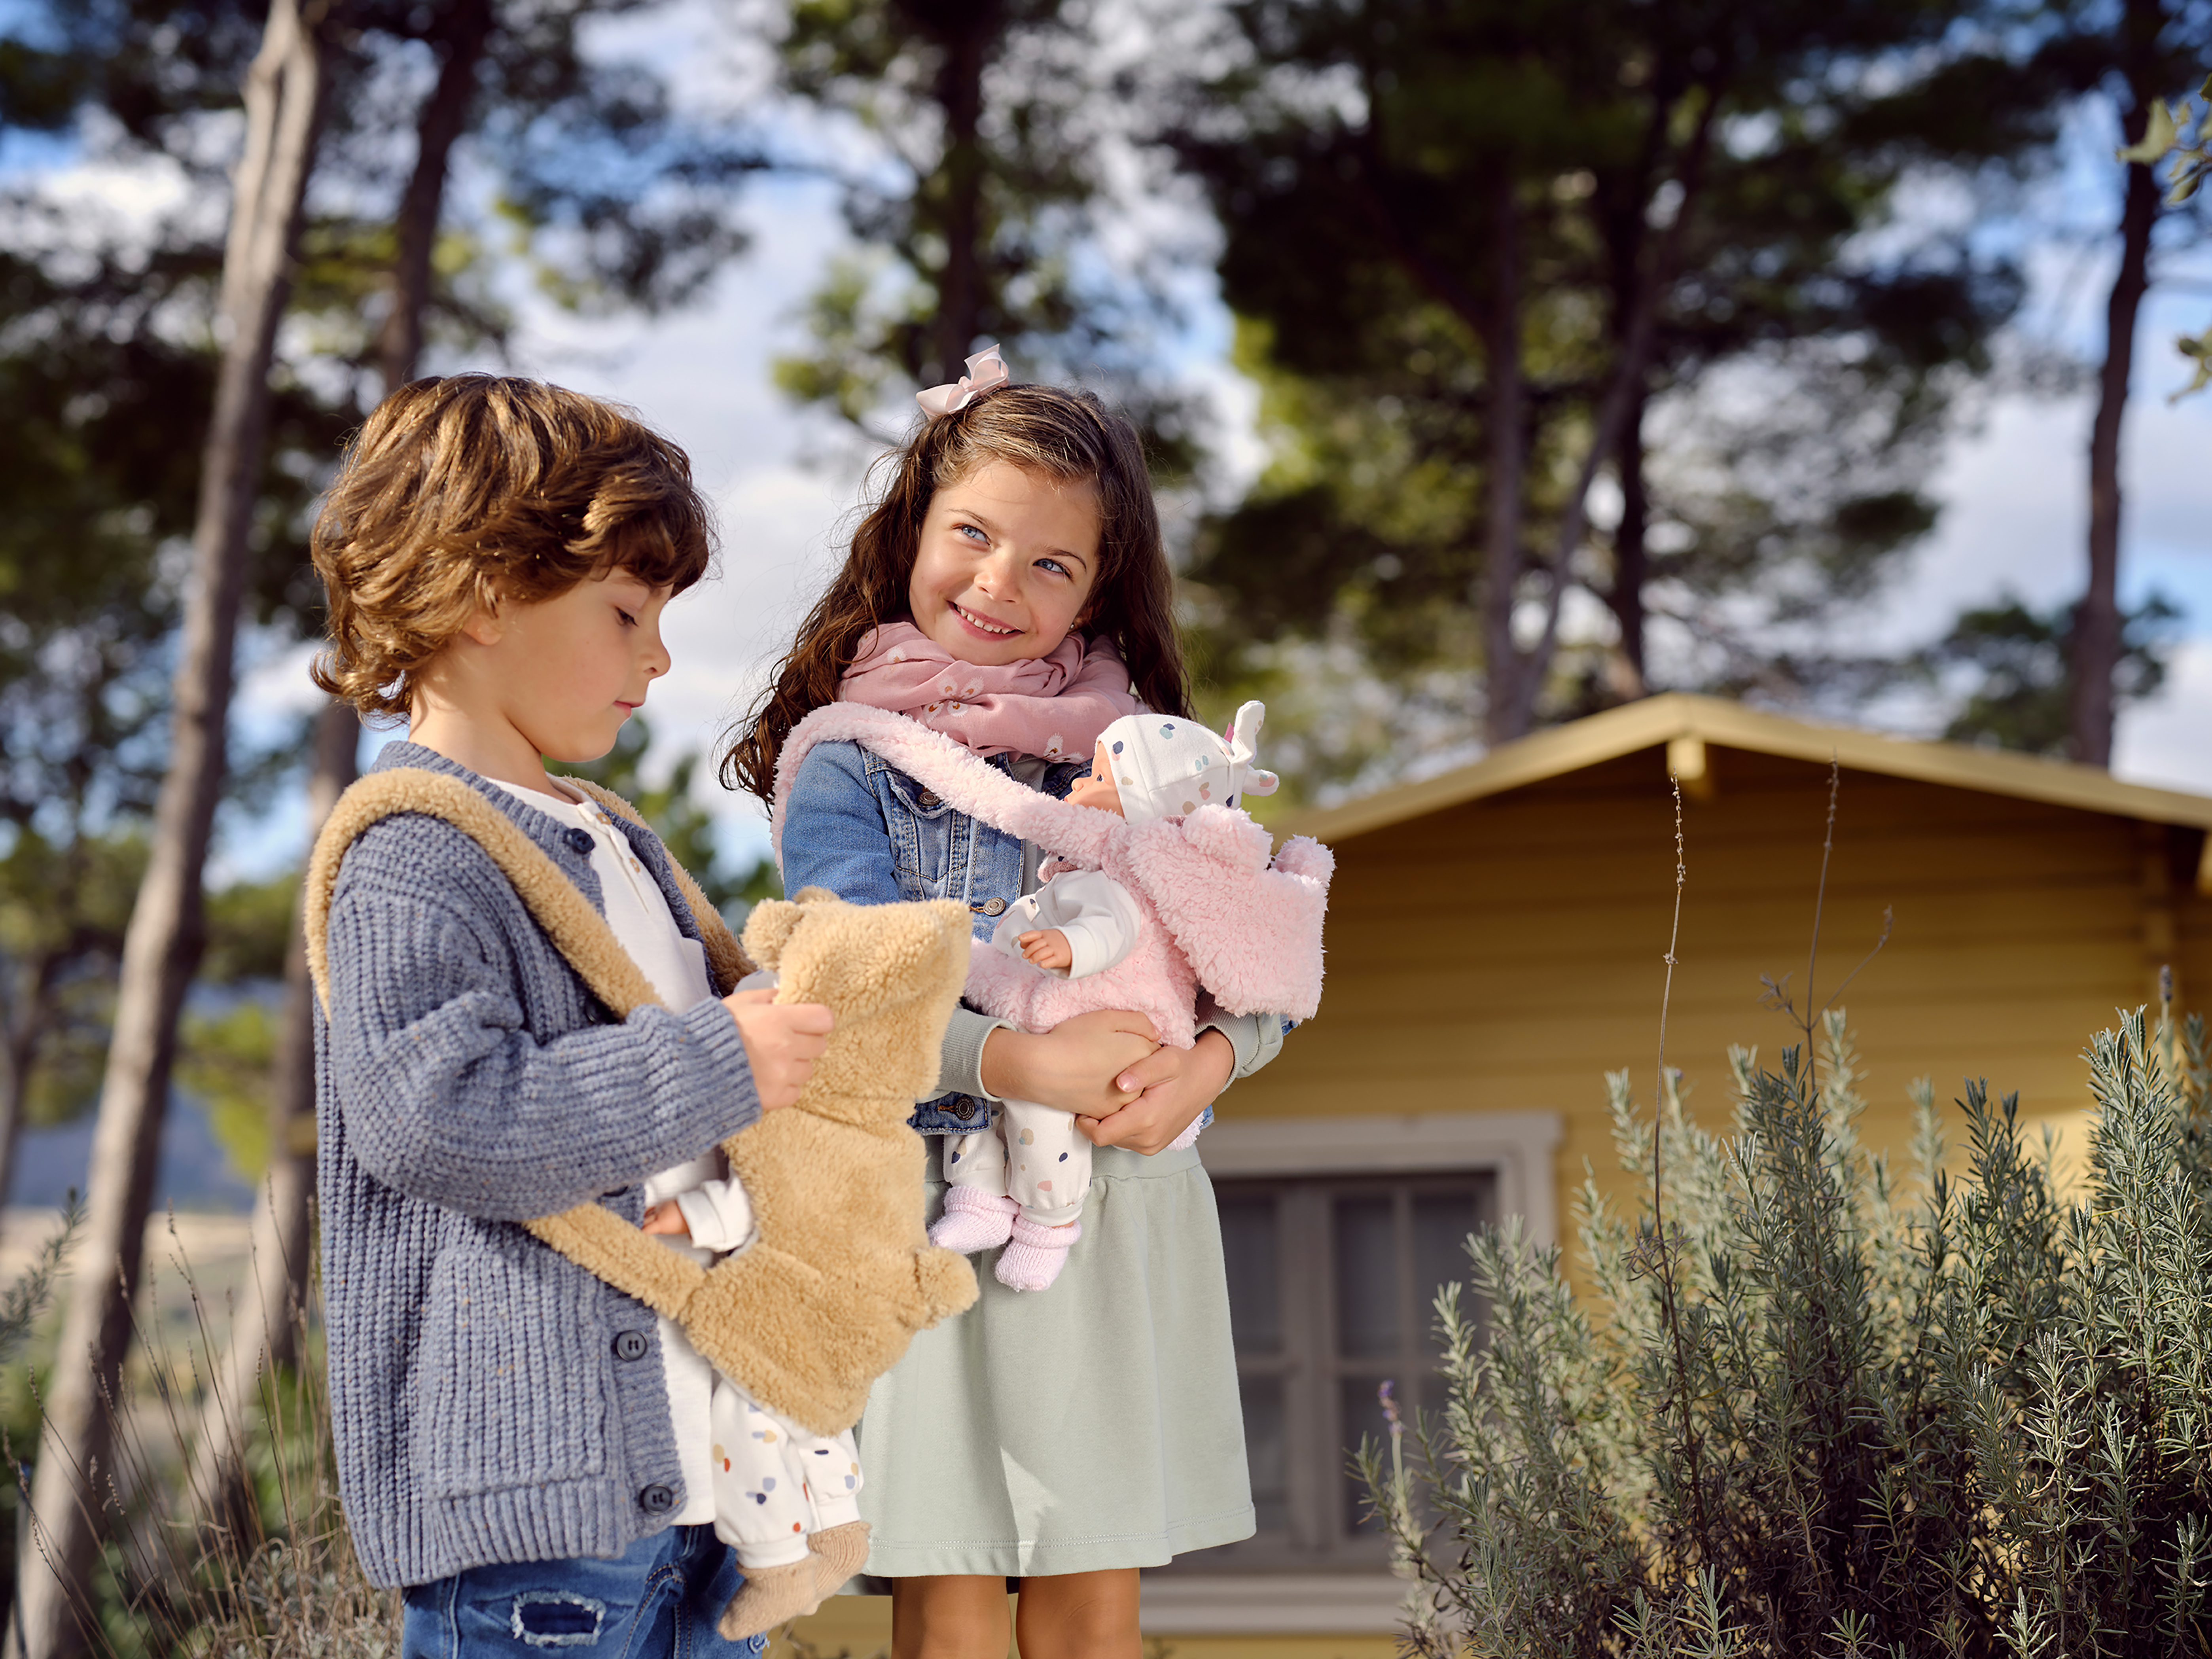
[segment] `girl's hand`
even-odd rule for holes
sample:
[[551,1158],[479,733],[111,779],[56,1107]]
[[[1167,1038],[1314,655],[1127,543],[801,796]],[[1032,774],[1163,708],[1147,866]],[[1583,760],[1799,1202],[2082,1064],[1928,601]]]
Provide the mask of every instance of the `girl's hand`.
[[658,1236],[689,1236],[689,1226],[679,1205],[673,1200],[666,1200],[648,1206],[641,1223],[644,1233]]
[[1195,1046],[1188,1051],[1164,1046],[1114,1079],[1115,1089],[1135,1092],[1132,1103],[1104,1117],[1078,1115],[1078,1127],[1097,1146],[1123,1146],[1149,1157],[1168,1147],[1226,1086],[1236,1065],[1233,1046],[1219,1031],[1211,1030],[1201,1033]]
[[1131,1011],[1101,1011],[1069,1018],[1045,1034],[1032,1034],[1006,1027],[993,1030],[984,1043],[980,1066],[984,1089],[994,1097],[1030,1100],[1081,1115],[1101,1117],[1114,1114],[1134,1099],[1142,1085],[1118,1088],[1115,1079],[1158,1049],[1151,1020]]
[[738,1025],[763,1113],[788,1106],[795,1101],[825,1048],[835,1019],[827,1006],[806,1003],[775,1005],[774,988],[736,992],[722,1000]]

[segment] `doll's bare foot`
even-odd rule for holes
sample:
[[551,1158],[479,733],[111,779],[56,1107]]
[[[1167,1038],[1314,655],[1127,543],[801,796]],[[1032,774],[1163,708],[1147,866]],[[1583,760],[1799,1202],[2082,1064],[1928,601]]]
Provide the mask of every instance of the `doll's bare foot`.
[[866,1565],[870,1542],[870,1527],[866,1522],[856,1521],[823,1530],[810,1536],[809,1547],[817,1572],[816,1594],[825,1598],[834,1594]]
[[1005,1243],[1012,1235],[1020,1206],[1015,1200],[975,1188],[954,1186],[948,1189],[944,1213],[928,1231],[933,1244],[965,1255]]
[[994,1271],[998,1280],[1017,1291],[1041,1291],[1053,1285],[1066,1262],[1069,1248],[1082,1234],[1079,1221],[1053,1228],[1034,1223],[1024,1218],[1012,1223],[1012,1241],[1001,1254]]
[[798,1561],[767,1568],[744,1568],[744,1582],[722,1613],[717,1628],[723,1638],[733,1641],[763,1633],[817,1609],[823,1593],[816,1559],[811,1553]]

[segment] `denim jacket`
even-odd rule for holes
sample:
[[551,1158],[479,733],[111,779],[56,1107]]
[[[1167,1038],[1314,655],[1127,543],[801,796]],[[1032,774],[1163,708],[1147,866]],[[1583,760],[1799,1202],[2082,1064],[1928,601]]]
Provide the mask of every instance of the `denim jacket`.
[[[988,943],[1006,908],[1024,891],[1024,850],[1020,839],[959,812],[875,753],[851,742],[822,742],[807,752],[784,805],[783,876],[787,893],[819,885],[856,904],[951,897],[969,905],[977,940]],[[940,1081],[953,1084],[950,1091],[921,1105],[909,1122],[922,1134],[970,1133],[989,1120],[978,1073],[983,1039],[1003,1023],[963,1007],[948,1034]],[[1221,1030],[1237,1052],[1236,1077],[1246,1076],[1274,1057],[1287,1026],[1278,1018],[1224,1016],[1202,1022]],[[1085,759],[1048,766],[1038,787],[1060,799],[1089,769]],[[1003,755],[986,763],[1001,771],[1012,771]]]

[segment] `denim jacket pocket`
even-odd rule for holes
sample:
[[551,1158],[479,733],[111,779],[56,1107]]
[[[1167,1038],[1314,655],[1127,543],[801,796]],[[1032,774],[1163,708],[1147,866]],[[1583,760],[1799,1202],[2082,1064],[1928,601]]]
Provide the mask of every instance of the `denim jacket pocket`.
[[869,779],[880,800],[895,851],[894,861],[902,897],[910,901],[959,896],[965,884],[961,853],[968,821],[938,795],[872,755],[868,758]]

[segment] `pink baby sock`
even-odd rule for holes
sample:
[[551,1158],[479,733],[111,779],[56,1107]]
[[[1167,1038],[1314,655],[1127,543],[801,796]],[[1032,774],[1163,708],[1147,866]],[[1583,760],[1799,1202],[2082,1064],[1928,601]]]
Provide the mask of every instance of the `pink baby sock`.
[[1068,1249],[1082,1233],[1079,1221],[1059,1227],[1042,1226],[1024,1218],[1013,1220],[1011,1241],[1000,1255],[994,1270],[996,1279],[1016,1291],[1041,1291],[1052,1285],[1065,1265]]
[[928,1231],[932,1243],[965,1255],[1005,1243],[1014,1231],[1020,1206],[1013,1199],[974,1188],[956,1185],[948,1189],[944,1213]]

